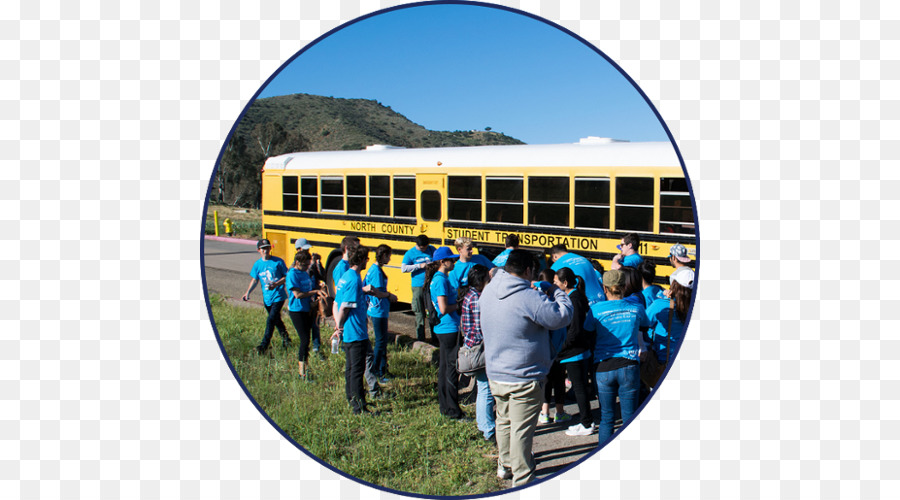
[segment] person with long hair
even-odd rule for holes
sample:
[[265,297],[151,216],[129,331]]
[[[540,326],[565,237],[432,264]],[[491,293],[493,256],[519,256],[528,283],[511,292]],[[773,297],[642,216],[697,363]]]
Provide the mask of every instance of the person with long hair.
[[[539,424],[557,423],[571,420],[571,416],[564,411],[565,397],[565,388],[566,372],[559,360],[559,353],[566,338],[567,326],[550,331],[550,337],[551,345],[556,356],[551,366],[544,389],[544,399],[538,420]],[[539,274],[540,281],[556,285],[556,272],[549,268],[544,268]],[[556,412],[555,417],[551,417],[549,413],[551,399],[554,399]]]
[[304,381],[313,380],[308,371],[308,358],[310,345],[312,324],[311,317],[311,298],[320,293],[315,287],[312,279],[308,273],[311,261],[311,256],[308,250],[300,250],[295,255],[292,267],[287,273],[286,282],[286,287],[289,291],[288,300],[288,311],[290,319],[296,331],[300,341],[298,352],[298,362],[299,378]]
[[656,276],[656,265],[648,260],[644,260],[637,268],[639,273],[640,273],[642,285],[642,293],[646,307],[649,307],[657,297],[664,290],[658,285],[654,284]]
[[390,302],[397,302],[397,296],[387,291],[387,277],[382,268],[390,261],[392,249],[389,245],[381,244],[375,249],[375,261],[369,268],[365,276],[364,284],[372,286],[368,299],[368,309],[367,313],[372,323],[375,337],[374,355],[372,363],[372,373],[378,378],[380,383],[387,383],[389,380],[387,376],[387,346],[388,324],[390,309]]
[[569,427],[566,434],[570,436],[582,436],[589,435],[596,431],[590,406],[589,387],[589,363],[596,336],[593,321],[584,291],[584,282],[571,269],[564,267],[557,271],[554,283],[562,290],[567,293],[573,306],[573,318],[566,331],[566,337],[558,356],[568,375],[579,409],[579,423]]
[[673,360],[681,344],[693,291],[694,273],[692,269],[686,269],[671,276],[670,288],[665,292],[665,297],[656,299],[646,311],[650,325],[646,338],[651,354],[656,356],[658,362],[665,366]]
[[[461,326],[465,347],[475,347],[483,343],[483,334],[481,329],[479,300],[484,287],[490,282],[490,270],[485,266],[477,264],[469,269],[467,279],[468,287],[459,293],[464,293],[461,309]],[[495,404],[485,369],[481,369],[471,374],[476,381],[477,394],[476,399],[476,419],[477,427],[487,441],[495,440]]]
[[625,273],[625,285],[623,291],[624,299],[635,303],[643,308],[646,308],[644,298],[641,292],[643,291],[641,274],[639,272],[636,268],[628,266],[621,266],[618,271]]
[[438,317],[438,322],[431,331],[439,338],[438,394],[440,414],[455,419],[463,418],[464,414],[459,405],[459,396],[458,392],[459,374],[456,367],[460,338],[460,318],[458,313],[457,290],[451,284],[449,278],[458,258],[448,247],[441,247],[434,252],[433,262],[426,266],[425,284],[430,293],[430,299]]
[[607,301],[591,304],[591,312],[596,322],[597,335],[594,349],[595,375],[600,403],[601,420],[598,429],[598,439],[601,444],[612,436],[615,417],[616,396],[620,403],[622,420],[627,423],[634,413],[638,404],[640,385],[639,355],[643,348],[643,340],[638,329],[648,324],[643,304],[638,305],[623,299],[626,280],[624,272],[612,269],[603,274],[603,288]]

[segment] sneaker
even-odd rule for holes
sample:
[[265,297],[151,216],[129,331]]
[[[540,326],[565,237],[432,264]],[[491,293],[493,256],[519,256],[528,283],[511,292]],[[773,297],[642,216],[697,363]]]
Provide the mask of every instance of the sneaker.
[[570,390],[572,387],[572,383],[570,379],[566,377],[565,382],[565,387],[566,391]]
[[504,466],[498,462],[497,477],[502,480],[507,480],[512,479],[513,475],[510,467]]
[[589,427],[585,427],[581,424],[577,424],[576,426],[571,427],[566,431],[566,435],[571,436],[588,436],[594,433],[594,426]]
[[255,348],[257,354],[260,355],[264,355],[268,350],[269,346],[264,346],[260,345]]
[[379,378],[378,377],[378,382],[381,384],[385,384],[390,383],[391,379],[386,375]]
[[572,416],[564,412],[557,412],[555,416],[555,422],[560,423],[560,422],[564,422],[572,420]]
[[549,416],[549,414],[540,413],[538,421],[539,424],[546,424],[551,423],[554,421],[552,417]]

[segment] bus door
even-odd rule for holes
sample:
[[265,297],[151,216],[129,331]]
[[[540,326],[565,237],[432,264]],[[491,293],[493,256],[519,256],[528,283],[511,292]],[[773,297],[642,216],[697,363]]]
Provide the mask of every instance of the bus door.
[[416,178],[416,191],[418,202],[416,235],[421,234],[427,235],[435,247],[444,246],[444,232],[443,228],[446,217],[446,175],[440,174],[418,174]]
[[283,259],[288,267],[291,267],[294,255],[288,255],[289,253],[290,242],[286,234],[282,232],[274,232],[266,231],[266,238],[269,239],[272,246],[271,255],[279,257]]

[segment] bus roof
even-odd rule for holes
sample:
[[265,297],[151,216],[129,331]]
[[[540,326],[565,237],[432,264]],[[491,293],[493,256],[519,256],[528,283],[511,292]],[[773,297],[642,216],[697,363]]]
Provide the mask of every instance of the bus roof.
[[681,166],[672,144],[668,142],[626,142],[585,141],[571,144],[483,146],[437,148],[398,149],[394,148],[346,151],[308,152],[292,153],[269,158],[265,165],[265,170],[312,170],[319,171],[332,169],[361,168],[385,169],[398,168],[439,168],[445,170],[460,167],[551,167],[555,166],[578,167],[607,166],[638,167],[677,167]]

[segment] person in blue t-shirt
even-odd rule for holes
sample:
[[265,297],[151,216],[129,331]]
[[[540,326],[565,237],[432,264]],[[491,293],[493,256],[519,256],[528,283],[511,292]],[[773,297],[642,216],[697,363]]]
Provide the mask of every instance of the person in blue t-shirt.
[[341,336],[346,354],[345,373],[345,390],[347,399],[354,414],[367,413],[365,384],[366,356],[371,349],[367,327],[367,303],[366,294],[371,290],[370,286],[363,286],[360,273],[368,261],[368,248],[360,246],[351,254],[348,262],[350,267],[338,281],[335,287],[335,303],[339,306],[335,316],[336,328],[332,338]]
[[497,267],[504,267],[511,251],[518,248],[520,243],[519,235],[513,234],[507,234],[505,241],[505,250],[495,257],[492,262]]
[[288,270],[283,260],[278,257],[271,255],[271,244],[268,239],[260,239],[257,244],[257,250],[261,258],[255,262],[250,272],[251,280],[247,290],[242,299],[246,302],[258,283],[262,282],[264,306],[268,314],[263,339],[256,349],[259,354],[263,354],[269,348],[274,329],[278,330],[283,340],[283,347],[287,348],[292,343],[281,316],[281,311],[287,296],[284,285]]
[[490,269],[496,266],[492,262],[482,255],[474,255],[475,245],[471,239],[467,237],[460,237],[455,240],[455,244],[458,254],[458,259],[452,271],[449,275],[449,279],[452,286],[457,289],[468,286],[468,272],[471,267],[477,264],[482,265]]
[[639,328],[649,326],[643,305],[639,305],[623,300],[625,276],[621,270],[610,270],[604,273],[603,286],[607,301],[595,303],[590,308],[595,321],[596,337],[594,349],[595,375],[600,402],[601,420],[598,430],[598,439],[601,444],[612,435],[615,416],[615,402],[618,395],[621,408],[621,415],[623,422],[627,423],[634,413],[639,402],[640,382],[639,357],[643,347],[643,340],[639,332]]
[[411,306],[416,316],[416,338],[420,341],[425,341],[426,312],[423,289],[425,278],[425,269],[427,264],[431,262],[435,249],[430,243],[429,237],[423,234],[416,237],[416,245],[405,253],[401,265],[401,272],[411,274],[412,301]]
[[365,275],[364,284],[370,286],[371,290],[368,299],[368,308],[367,313],[372,322],[375,339],[374,355],[372,371],[382,384],[389,381],[387,374],[387,345],[388,323],[391,302],[397,302],[397,296],[387,291],[387,277],[382,268],[390,262],[392,250],[390,246],[383,244],[377,247],[375,251],[375,262],[369,268]]
[[577,275],[581,277],[585,284],[585,294],[589,304],[593,304],[597,302],[606,300],[593,266],[588,259],[577,254],[569,252],[565,244],[559,244],[552,247],[549,252],[553,259],[552,270],[557,271],[564,267],[568,267]]
[[636,268],[644,260],[638,253],[640,245],[640,239],[638,235],[634,233],[629,233],[622,238],[620,243],[617,247],[621,253],[614,256],[611,265],[611,269],[619,269],[622,267],[632,267]]
[[463,418],[464,414],[459,406],[458,388],[459,376],[456,365],[460,341],[460,317],[458,311],[457,290],[450,282],[449,275],[453,270],[459,256],[455,254],[447,247],[441,247],[433,253],[434,261],[427,266],[425,285],[429,290],[432,303],[439,318],[439,323],[433,327],[433,332],[438,337],[439,347],[438,394],[440,414],[455,419]]
[[558,354],[559,362],[564,365],[574,393],[579,410],[579,422],[569,427],[565,434],[571,436],[583,436],[590,435],[596,430],[590,405],[590,363],[596,335],[594,321],[584,294],[584,283],[570,268],[561,268],[556,274],[554,284],[568,295],[573,307],[572,320],[566,330],[566,338]]
[[[332,282],[336,290],[337,283],[343,276],[350,267],[349,260],[350,257],[360,245],[360,241],[358,237],[354,236],[347,236],[342,239],[341,245],[342,259],[336,265],[332,272]],[[338,306],[335,302],[333,305],[332,315],[336,314]]]
[[691,301],[694,278],[693,270],[688,269],[670,276],[670,287],[661,298],[656,299],[646,311],[650,326],[646,338],[650,353],[656,356],[658,362],[664,366],[671,362],[677,353],[682,341],[687,316]]
[[311,298],[320,294],[314,285],[314,281],[308,273],[312,258],[308,250],[301,250],[295,254],[293,265],[288,272],[286,280],[286,287],[289,291],[288,300],[288,310],[289,316],[300,340],[300,344],[298,352],[298,367],[300,379],[306,381],[312,380],[308,370],[308,359],[311,336],[312,319],[311,312]]
[[642,283],[642,295],[645,303],[645,307],[649,307],[663,290],[660,286],[654,284],[656,277],[656,266],[654,263],[645,260],[637,268],[640,274]]

